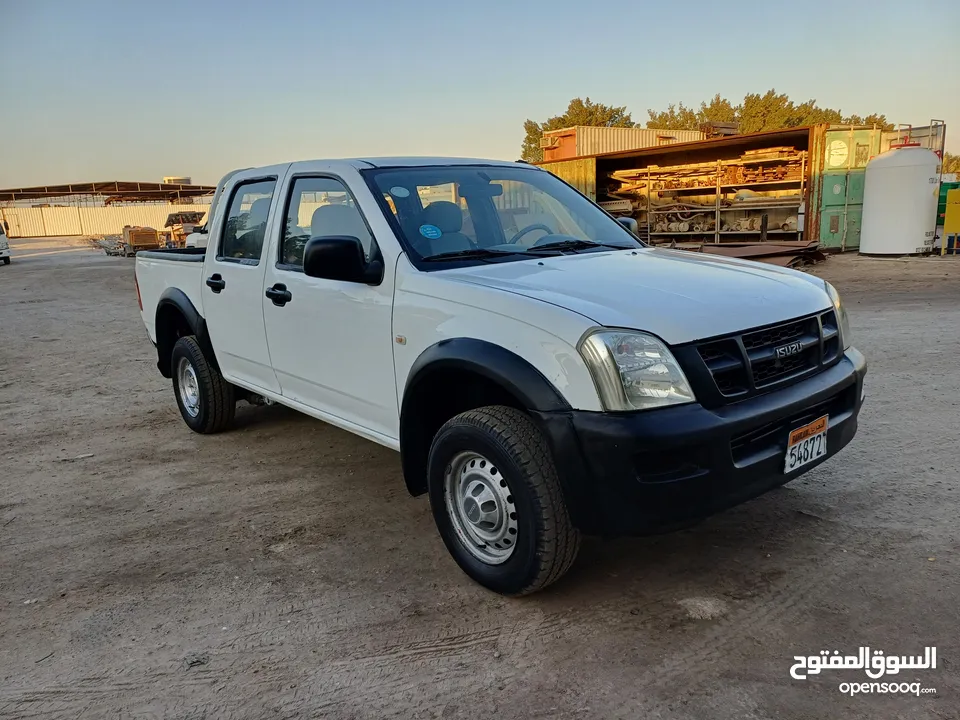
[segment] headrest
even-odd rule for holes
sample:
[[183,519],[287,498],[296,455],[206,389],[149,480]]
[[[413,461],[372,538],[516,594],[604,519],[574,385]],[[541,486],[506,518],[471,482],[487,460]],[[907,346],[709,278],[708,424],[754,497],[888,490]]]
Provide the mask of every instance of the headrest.
[[250,208],[248,216],[248,227],[255,227],[266,221],[269,211],[271,198],[259,198],[253,202]]
[[311,221],[311,235],[315,237],[322,236],[341,235],[352,236],[362,240],[369,235],[359,211],[354,207],[346,205],[324,205],[314,211]]
[[462,228],[463,217],[462,212],[459,206],[452,202],[446,201],[438,201],[430,204],[423,210],[422,217],[423,224],[431,224],[436,226],[444,233],[453,233],[460,232]]

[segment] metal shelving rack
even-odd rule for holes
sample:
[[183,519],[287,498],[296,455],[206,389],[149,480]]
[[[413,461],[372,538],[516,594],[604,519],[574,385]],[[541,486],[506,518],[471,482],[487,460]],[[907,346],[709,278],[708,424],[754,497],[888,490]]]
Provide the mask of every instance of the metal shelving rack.
[[[804,150],[793,155],[781,158],[718,160],[714,163],[704,163],[677,166],[646,168],[643,177],[646,191],[645,222],[648,237],[712,237],[714,243],[720,243],[722,237],[762,235],[764,230],[723,230],[722,214],[732,212],[749,212],[774,209],[797,210],[801,204],[806,190],[807,154]],[[758,164],[768,164],[800,160],[800,177],[779,180],[737,183],[723,183],[725,168]],[[749,190],[786,189],[796,185],[801,199],[794,203],[746,204],[742,207],[723,205],[727,191],[745,189]],[[712,230],[692,231],[656,231],[652,222],[654,215],[708,215],[712,210],[714,226]],[[713,206],[665,209],[653,206],[652,200],[654,192],[665,192],[692,195],[713,195],[714,201]],[[709,165],[713,167],[714,186],[705,185],[676,188],[654,188],[653,183],[669,178],[670,174],[689,173]],[[767,229],[765,235],[798,235],[802,228],[795,230]]]

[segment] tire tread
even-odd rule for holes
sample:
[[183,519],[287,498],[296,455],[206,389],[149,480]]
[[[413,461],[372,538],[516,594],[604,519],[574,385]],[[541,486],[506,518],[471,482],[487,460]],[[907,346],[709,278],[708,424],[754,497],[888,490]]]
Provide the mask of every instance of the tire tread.
[[490,434],[519,464],[527,477],[539,506],[544,527],[542,536],[538,540],[537,555],[540,560],[540,567],[536,576],[523,588],[514,594],[518,596],[530,594],[542,589],[556,581],[568,571],[576,559],[580,544],[580,533],[573,524],[566,506],[552,454],[541,432],[530,417],[522,411],[506,406],[486,406],[462,413],[449,421],[471,425]]
[[[224,379],[219,370],[208,361],[194,335],[180,338],[175,345],[173,351],[174,360],[178,355],[178,348],[189,357],[196,373],[201,389],[201,402],[207,402],[209,409],[202,424],[191,428],[202,434],[213,434],[225,430],[232,422],[235,416],[236,404],[233,385]],[[173,366],[176,373],[175,362]]]

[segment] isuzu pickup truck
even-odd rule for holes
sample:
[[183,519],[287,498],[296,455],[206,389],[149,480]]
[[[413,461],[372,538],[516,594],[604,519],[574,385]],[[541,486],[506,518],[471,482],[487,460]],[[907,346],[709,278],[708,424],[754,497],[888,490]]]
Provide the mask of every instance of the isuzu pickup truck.
[[684,526],[790,481],[838,452],[854,437],[863,396],[865,357],[851,346],[849,320],[835,288],[821,279],[787,269],[721,257],[647,247],[624,225],[557,177],[528,164],[464,159],[372,159],[299,162],[232,172],[221,181],[207,222],[208,247],[137,253],[136,278],[142,317],[186,425],[200,434],[228,429],[239,401],[280,403],[400,452],[403,481],[412,496],[427,494],[442,541],[466,575],[495,592],[517,596],[543,588],[565,574],[577,555],[581,534],[614,535],[656,532]]

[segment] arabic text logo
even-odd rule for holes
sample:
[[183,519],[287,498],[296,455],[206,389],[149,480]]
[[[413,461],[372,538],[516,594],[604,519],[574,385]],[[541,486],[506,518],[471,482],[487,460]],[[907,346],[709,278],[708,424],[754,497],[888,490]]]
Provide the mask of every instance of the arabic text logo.
[[907,656],[885,655],[882,650],[871,651],[869,647],[860,647],[857,655],[843,656],[837,651],[820,651],[819,655],[803,656],[794,656],[795,663],[790,670],[790,675],[797,680],[805,680],[808,676],[818,674],[823,670],[842,670],[846,669],[863,670],[870,679],[877,679],[886,675],[897,675],[902,670],[936,669],[937,659],[937,647],[926,647],[923,656]]

